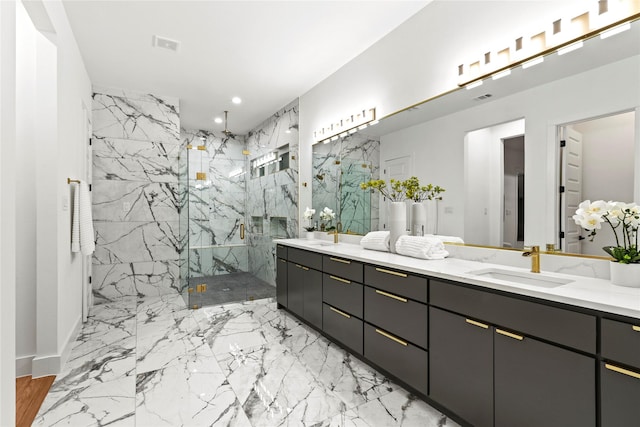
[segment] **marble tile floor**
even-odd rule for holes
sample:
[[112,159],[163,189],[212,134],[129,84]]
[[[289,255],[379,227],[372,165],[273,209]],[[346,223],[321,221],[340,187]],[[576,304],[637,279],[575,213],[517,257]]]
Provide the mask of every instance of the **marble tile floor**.
[[273,298],[207,307],[193,311],[187,309],[180,295],[166,295],[159,297],[124,297],[117,301],[93,307],[89,319],[75,343],[69,359],[48,394],[34,422],[34,426],[254,426],[374,427],[383,426],[429,427],[458,426],[454,422],[412,395],[287,313],[277,309]]
[[221,275],[191,278],[190,282],[196,284],[203,283],[207,285],[207,289],[205,293],[191,294],[190,304],[196,304],[200,307],[223,304],[234,302],[248,301],[274,297],[276,296],[276,288],[270,284],[262,280],[247,272],[238,272]]

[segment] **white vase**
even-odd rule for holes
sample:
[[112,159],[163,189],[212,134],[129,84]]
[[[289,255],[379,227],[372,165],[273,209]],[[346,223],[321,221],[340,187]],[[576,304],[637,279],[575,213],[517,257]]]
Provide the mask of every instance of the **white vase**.
[[307,231],[306,234],[306,239],[311,240],[313,240],[315,236],[315,235],[314,231]]
[[398,238],[402,235],[406,234],[407,226],[406,228],[407,220],[406,216],[407,214],[407,206],[405,202],[391,202],[389,209],[389,220],[390,240],[389,244],[391,253],[396,253],[395,245]]
[[438,215],[438,211],[437,200],[426,200],[424,202],[426,209],[426,223],[425,230],[424,234],[437,234]]
[[640,263],[630,264],[625,264],[614,261],[610,262],[610,280],[612,284],[620,286],[631,287],[636,287],[640,288]]
[[425,203],[414,202],[411,206],[411,236],[422,236],[426,234],[427,224],[427,209]]

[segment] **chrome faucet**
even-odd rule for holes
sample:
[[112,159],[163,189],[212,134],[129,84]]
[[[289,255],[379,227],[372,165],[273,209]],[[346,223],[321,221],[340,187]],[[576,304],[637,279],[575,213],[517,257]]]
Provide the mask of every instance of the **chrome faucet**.
[[536,273],[540,273],[540,253],[539,246],[535,245],[537,246],[533,246],[527,251],[523,252],[522,256],[529,257],[531,257],[531,272]]

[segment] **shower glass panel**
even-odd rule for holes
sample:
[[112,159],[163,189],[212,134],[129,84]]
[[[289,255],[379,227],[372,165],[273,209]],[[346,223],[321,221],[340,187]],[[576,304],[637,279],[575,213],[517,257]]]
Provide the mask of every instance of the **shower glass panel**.
[[186,242],[181,259],[181,277],[184,281],[186,289],[184,293],[188,306],[194,308],[217,304],[269,297],[276,292],[271,285],[263,291],[264,283],[248,273],[248,235],[246,213],[247,160],[243,153],[243,144],[231,138],[215,138],[209,137],[199,146],[189,145],[186,151],[186,191],[184,205],[186,213],[180,226]]
[[372,167],[371,163],[347,158],[343,158],[341,163],[340,188],[339,192],[340,198],[340,220],[342,223],[342,231],[346,233],[353,233],[363,235],[371,231],[371,192],[362,190],[359,186],[361,182],[366,182],[372,179]]

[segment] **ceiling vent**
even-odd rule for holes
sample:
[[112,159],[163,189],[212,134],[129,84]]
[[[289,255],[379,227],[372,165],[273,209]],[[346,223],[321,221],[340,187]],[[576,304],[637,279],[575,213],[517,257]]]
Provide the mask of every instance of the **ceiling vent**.
[[173,51],[179,51],[180,42],[178,41],[159,36],[154,35],[152,39],[152,45],[155,47],[162,48]]
[[474,101],[478,101],[487,99],[493,96],[491,95],[493,94],[486,94],[473,98]]

